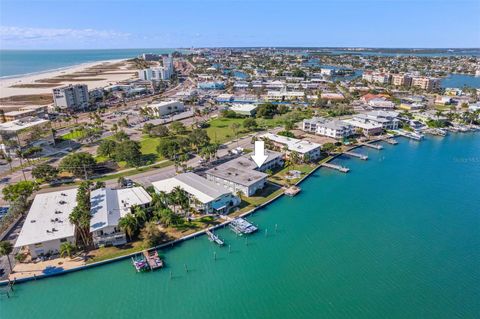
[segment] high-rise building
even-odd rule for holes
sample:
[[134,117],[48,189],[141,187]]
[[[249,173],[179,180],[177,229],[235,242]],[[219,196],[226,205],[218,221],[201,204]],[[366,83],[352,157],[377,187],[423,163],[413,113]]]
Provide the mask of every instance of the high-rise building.
[[53,89],[54,103],[55,107],[63,111],[72,111],[83,110],[88,107],[89,96],[88,89],[87,85],[83,84],[78,84],[74,85],[70,85],[58,88]]

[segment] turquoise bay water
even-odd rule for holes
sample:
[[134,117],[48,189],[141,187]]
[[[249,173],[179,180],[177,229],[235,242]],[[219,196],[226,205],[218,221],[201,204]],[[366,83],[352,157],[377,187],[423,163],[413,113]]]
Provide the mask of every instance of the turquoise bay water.
[[480,77],[471,75],[455,74],[450,74],[450,75],[446,77],[441,80],[441,86],[444,88],[463,88],[464,86],[476,88],[480,88]]
[[[260,231],[246,240],[235,236],[228,228],[217,231],[232,249],[215,247],[203,236],[163,252],[168,268],[152,273],[137,274],[128,260],[76,273],[18,285],[13,298],[0,300],[0,318],[172,318],[384,318],[478,318],[480,311],[480,198],[479,193],[480,171],[480,134],[457,134],[443,138],[429,138],[419,143],[402,139],[397,147],[385,144],[382,151],[363,149],[358,151],[370,155],[368,161],[344,158],[335,160],[351,168],[349,175],[322,169],[301,184],[302,192],[294,198],[284,197],[248,218],[260,226]],[[215,251],[218,259],[212,259]]]
[[78,64],[103,60],[131,58],[138,56],[144,53],[152,53],[159,54],[172,53],[174,49],[140,49],[117,49],[95,50],[0,50],[0,77],[10,76],[31,73],[39,72],[66,67]]

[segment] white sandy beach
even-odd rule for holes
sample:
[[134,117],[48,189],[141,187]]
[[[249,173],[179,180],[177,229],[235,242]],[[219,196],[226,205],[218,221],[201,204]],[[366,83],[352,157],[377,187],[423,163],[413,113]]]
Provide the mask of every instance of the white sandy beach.
[[[110,65],[121,62],[126,61],[125,59],[114,60],[98,61],[89,63],[85,63],[57,70],[48,71],[34,74],[16,77],[0,79],[0,98],[4,98],[13,96],[24,95],[47,94],[52,93],[52,88],[70,84],[87,84],[89,89],[104,87],[119,81],[129,79],[135,76],[136,70],[128,70],[126,65],[121,67],[117,70],[108,71],[108,74],[89,75],[85,75],[86,81],[81,81],[83,77],[78,77],[73,81],[66,80],[61,82],[52,84],[50,87],[32,88],[20,88],[10,87],[15,85],[36,84],[42,84],[36,81],[44,79],[51,79],[55,77],[69,75],[78,72],[83,72],[94,66],[105,65]],[[2,102],[2,108],[9,108],[9,105],[4,105]],[[18,105],[11,105],[12,108],[18,107]],[[96,77],[99,80],[91,80]],[[127,75],[126,72],[132,72]]]

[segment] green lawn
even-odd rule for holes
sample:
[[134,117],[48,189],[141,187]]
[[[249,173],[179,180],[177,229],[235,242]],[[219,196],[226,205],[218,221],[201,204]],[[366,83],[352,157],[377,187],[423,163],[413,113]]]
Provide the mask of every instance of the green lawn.
[[155,162],[163,159],[156,151],[157,146],[160,144],[160,138],[145,137],[140,141],[141,149],[141,153],[146,156],[151,157],[155,157]]
[[239,129],[238,136],[244,135],[248,132],[243,132],[243,128],[242,124],[244,119],[240,119],[234,118],[236,119],[226,118],[216,118],[208,122],[210,126],[206,130],[208,135],[213,143],[223,143],[227,141],[235,138],[233,131],[230,127],[233,123],[237,123],[241,126]]
[[84,136],[85,132],[84,130],[80,130],[76,129],[66,134],[61,136],[61,139],[66,140],[73,140],[78,139]]
[[[235,135],[231,127],[232,123],[236,123],[240,125],[238,132],[238,137],[246,135],[252,132],[245,129],[243,125],[244,118],[217,118],[211,120],[208,122],[210,126],[206,129],[207,133],[210,138],[212,142],[220,143],[224,143],[230,140],[235,139]],[[268,128],[276,126],[276,119],[256,119],[259,128]]]

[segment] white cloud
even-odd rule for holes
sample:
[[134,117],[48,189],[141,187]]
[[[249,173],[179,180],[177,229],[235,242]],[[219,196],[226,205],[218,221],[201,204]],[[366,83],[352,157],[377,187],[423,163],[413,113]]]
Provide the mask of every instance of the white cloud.
[[107,30],[82,29],[58,28],[36,28],[24,27],[4,26],[0,26],[0,41],[17,42],[50,42],[62,40],[83,40],[91,41],[102,40],[109,40],[123,38],[128,38],[131,34]]

